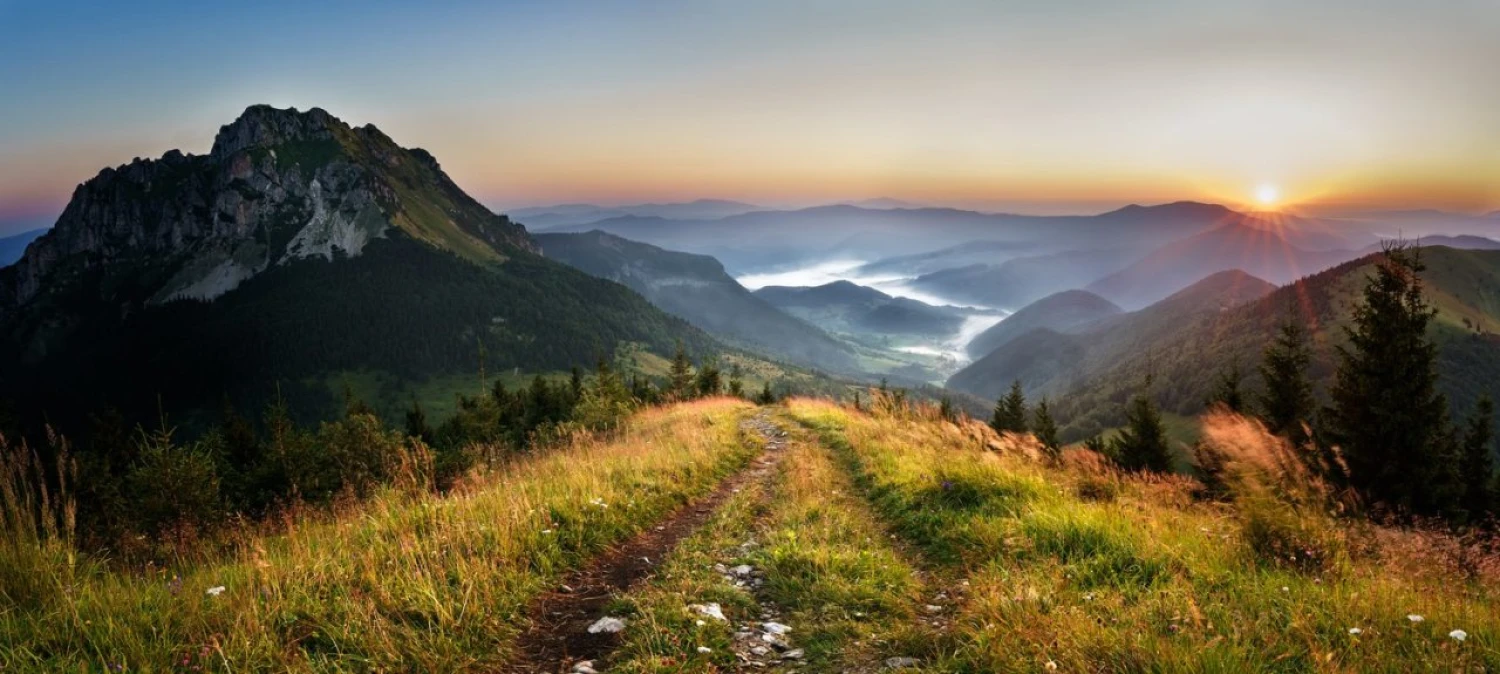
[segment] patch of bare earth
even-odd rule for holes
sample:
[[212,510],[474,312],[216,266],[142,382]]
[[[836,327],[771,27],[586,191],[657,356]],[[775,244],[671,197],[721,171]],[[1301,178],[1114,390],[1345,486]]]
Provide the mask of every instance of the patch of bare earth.
[[537,597],[528,609],[529,627],[517,640],[518,659],[503,671],[519,673],[564,672],[586,674],[619,645],[622,636],[614,626],[596,624],[605,616],[603,611],[612,599],[649,581],[657,565],[682,541],[706,523],[727,499],[753,481],[766,479],[773,474],[782,442],[774,434],[777,430],[763,411],[741,423],[743,432],[762,438],[766,450],[746,468],[722,481],[711,493],[675,511],[643,533],[602,553],[581,569],[566,575],[554,589]]

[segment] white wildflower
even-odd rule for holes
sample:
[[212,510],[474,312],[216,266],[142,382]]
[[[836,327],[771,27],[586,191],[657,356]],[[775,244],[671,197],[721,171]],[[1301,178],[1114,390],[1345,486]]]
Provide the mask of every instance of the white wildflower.
[[216,586],[210,588],[205,591],[208,596],[218,596],[226,590],[226,586]]
[[1422,615],[1416,614],[1409,614],[1407,617],[1410,622],[1415,623],[1422,623],[1425,619]]
[[1468,633],[1461,629],[1456,629],[1449,633],[1450,637],[1460,642],[1464,642],[1468,638]]
[[1358,627],[1352,627],[1347,631],[1351,635],[1358,635],[1362,634],[1362,629]]

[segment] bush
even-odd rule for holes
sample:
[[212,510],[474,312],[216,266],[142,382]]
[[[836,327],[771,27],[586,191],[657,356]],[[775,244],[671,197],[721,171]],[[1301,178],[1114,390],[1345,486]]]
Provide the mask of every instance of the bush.
[[143,531],[157,533],[178,525],[201,526],[215,521],[221,514],[223,506],[220,490],[220,481],[213,456],[198,443],[182,447],[173,442],[170,429],[142,435],[140,457],[126,475],[126,484],[130,504],[138,525]]

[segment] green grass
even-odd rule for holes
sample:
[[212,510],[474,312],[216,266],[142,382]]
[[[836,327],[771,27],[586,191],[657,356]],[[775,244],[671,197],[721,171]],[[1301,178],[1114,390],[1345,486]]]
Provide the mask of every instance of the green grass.
[[[1500,559],[1460,546],[1444,533],[1392,529],[1329,517],[1304,495],[1285,500],[1238,485],[1232,502],[1199,501],[1191,479],[1121,475],[1084,450],[1067,450],[1058,464],[1046,463],[1023,441],[998,438],[981,423],[943,421],[926,405],[896,414],[868,414],[826,402],[794,399],[776,416],[794,429],[776,473],[743,489],[665,559],[654,579],[614,600],[608,611],[631,619],[608,671],[632,673],[735,671],[734,630],[759,621],[763,603],[772,606],[805,656],[800,672],[878,671],[887,657],[918,657],[923,672],[1353,672],[1494,671],[1500,668]],[[491,671],[506,665],[535,594],[609,546],[637,534],[739,468],[760,450],[739,427],[750,406],[718,399],[646,411],[615,439],[591,439],[517,461],[493,474],[477,476],[445,498],[394,489],[333,514],[295,514],[273,532],[245,532],[230,554],[185,549],[162,567],[122,568],[20,535],[0,539],[0,671],[197,671]],[[1252,424],[1206,418],[1205,442],[1274,443]],[[1334,552],[1321,564],[1281,563],[1267,541],[1311,541]],[[762,572],[765,584],[754,592],[725,580],[713,566],[744,563]],[[730,624],[697,615],[691,604],[720,603]]]
[[[923,588],[911,566],[890,544],[884,529],[865,507],[846,475],[840,471],[824,447],[801,441],[791,443],[773,482],[737,495],[705,529],[682,545],[650,586],[628,600],[637,618],[611,672],[700,672],[715,667],[733,671],[736,659],[730,647],[735,626],[759,624],[760,605],[748,589],[735,587],[712,566],[748,564],[765,574],[760,598],[777,608],[779,622],[790,625],[792,646],[805,650],[805,666],[812,671],[842,671],[895,656],[924,655],[933,645],[914,618]],[[687,606],[718,601],[729,620],[728,624],[709,619],[701,627]],[[707,654],[697,652],[699,645],[712,649]]]
[[[791,401],[791,413],[844,455],[877,512],[929,558],[962,571],[971,586],[950,645],[928,669],[937,672],[1039,671],[1050,662],[1060,671],[1197,672],[1494,671],[1500,664],[1500,590],[1494,560],[1463,562],[1447,536],[1330,521],[1314,511],[1297,515],[1307,530],[1339,529],[1352,550],[1343,562],[1317,567],[1266,563],[1246,525],[1257,521],[1257,508],[1195,501],[1189,480],[1137,478],[1110,472],[1073,449],[1059,468],[1040,463],[1017,446],[1006,446],[978,425],[941,423],[928,411],[902,417],[872,416],[817,401]],[[962,474],[947,496],[937,497],[931,483]],[[1468,632],[1462,643],[1447,635],[1455,628]]]
[[617,440],[582,442],[515,463],[443,497],[390,491],[334,517],[314,515],[292,519],[282,534],[246,535],[238,553],[219,558],[185,549],[179,559],[159,568],[110,569],[95,560],[70,565],[67,550],[55,545],[43,549],[11,540],[0,554],[0,668],[6,671],[103,671],[116,664],[130,671],[357,671],[490,671],[509,660],[510,641],[524,626],[524,610],[531,598],[564,572],[698,496],[745,463],[754,450],[741,442],[737,423],[749,406],[736,401],[713,400],[648,411],[636,417]]

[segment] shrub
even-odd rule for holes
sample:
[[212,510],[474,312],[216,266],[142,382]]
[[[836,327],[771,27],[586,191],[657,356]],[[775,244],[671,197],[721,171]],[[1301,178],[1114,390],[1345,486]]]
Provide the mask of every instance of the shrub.
[[170,428],[148,434],[142,432],[140,457],[126,475],[127,493],[139,527],[145,531],[158,533],[177,525],[201,526],[216,520],[221,513],[223,504],[220,492],[220,481],[214,458],[201,444],[177,445],[173,440]]

